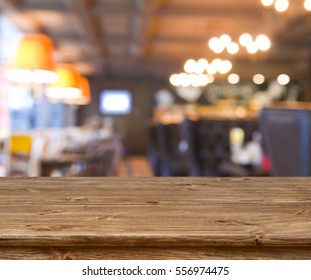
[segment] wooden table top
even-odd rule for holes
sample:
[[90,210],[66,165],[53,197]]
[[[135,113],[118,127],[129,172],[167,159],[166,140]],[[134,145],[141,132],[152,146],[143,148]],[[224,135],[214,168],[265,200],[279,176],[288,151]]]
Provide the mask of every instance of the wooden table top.
[[72,246],[76,245],[85,246],[210,246],[311,246],[311,179],[303,178],[169,178],[13,178],[1,178],[0,183],[0,246]]

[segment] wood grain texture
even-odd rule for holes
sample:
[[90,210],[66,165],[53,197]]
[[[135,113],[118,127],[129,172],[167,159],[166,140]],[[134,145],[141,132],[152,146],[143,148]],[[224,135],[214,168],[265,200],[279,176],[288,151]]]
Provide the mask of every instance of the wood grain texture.
[[0,259],[62,259],[66,258],[79,259],[197,259],[211,258],[250,259],[254,258],[299,259],[311,259],[311,179],[305,178],[202,178],[19,178],[1,178],[0,186]]

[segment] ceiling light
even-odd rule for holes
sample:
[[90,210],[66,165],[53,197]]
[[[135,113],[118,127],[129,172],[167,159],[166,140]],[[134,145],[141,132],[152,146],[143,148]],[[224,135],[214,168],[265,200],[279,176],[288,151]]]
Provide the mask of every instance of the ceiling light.
[[219,71],[219,73],[224,74],[229,73],[232,68],[232,63],[230,61],[226,60],[222,61]]
[[266,35],[261,34],[257,36],[256,41],[257,46],[259,50],[263,51],[267,51],[271,47],[271,43],[269,39]]
[[219,40],[221,44],[223,47],[224,48],[226,48],[231,42],[231,37],[229,35],[225,34],[224,34],[220,36]]
[[25,34],[19,43],[16,54],[14,60],[9,69],[6,75],[8,79],[15,82],[26,83],[31,83],[33,82],[45,84],[49,83],[53,83],[57,81],[57,74],[54,72],[55,68],[54,49],[53,44],[49,37],[45,35],[41,34]]
[[173,75],[172,74],[170,78],[170,82],[173,86],[177,86],[176,87],[181,85],[181,83],[180,78],[178,74],[174,74]]
[[188,75],[185,73],[181,73],[180,75],[179,73],[180,85],[183,87],[189,87],[190,85],[190,80],[189,75]]
[[228,82],[231,84],[238,84],[240,80],[240,77],[236,74],[230,74],[228,77]]
[[206,86],[209,82],[209,77],[206,75],[201,74],[201,75],[198,76],[198,81],[199,79],[200,86]]
[[208,79],[208,82],[209,84],[214,82],[215,79],[213,75],[209,74],[207,75]]
[[220,53],[223,52],[224,48],[225,48],[220,40],[221,39],[219,39],[215,37],[214,37],[210,39],[209,44],[210,49],[216,53]]
[[192,74],[188,76],[189,82],[191,86],[195,87],[199,87],[201,84],[201,82],[198,75],[194,74]]
[[263,84],[265,81],[265,77],[261,74],[257,74],[253,76],[253,82],[258,85]]
[[249,34],[247,33],[245,33],[241,35],[239,39],[240,44],[245,47],[247,47],[250,42],[252,42],[252,36]]
[[305,0],[304,5],[305,9],[309,11],[311,11],[311,0]]
[[214,50],[218,48],[219,44],[219,39],[215,37],[214,37],[210,39],[208,44],[211,50]]
[[46,94],[48,98],[55,99],[55,98],[72,99],[78,98],[82,96],[82,93],[80,81],[81,77],[75,65],[67,64],[62,64],[64,65],[59,65],[59,66],[56,72],[57,72],[58,76],[58,81],[50,86]]
[[196,68],[196,61],[192,59],[190,59],[185,63],[184,68],[185,72],[190,73],[188,74],[195,72]]
[[212,75],[216,74],[218,70],[216,66],[213,64],[209,64],[207,68],[207,72],[211,75]]
[[247,52],[251,54],[256,54],[254,53],[258,52],[258,47],[256,43],[254,42],[250,42],[247,47]]
[[81,77],[80,80],[80,87],[82,91],[82,96],[76,100],[75,99],[75,104],[80,105],[86,105],[90,103],[91,101],[91,91],[89,82],[87,78],[83,77]]
[[274,6],[275,4],[275,9],[279,12],[285,12],[287,9],[289,5],[289,4],[288,0],[276,0]]
[[277,80],[280,85],[286,85],[290,82],[290,78],[289,76],[285,74],[282,74],[278,76]]
[[262,5],[267,7],[270,6],[274,3],[274,0],[261,0]]
[[193,71],[197,74],[202,74],[206,69],[208,65],[208,61],[205,59],[200,59],[196,64],[195,71]]
[[239,45],[237,43],[233,42],[229,44],[227,48],[227,51],[231,54],[236,54],[239,50]]
[[217,70],[218,71],[221,69],[222,65],[222,60],[217,58],[212,61],[212,65],[214,65],[214,66]]

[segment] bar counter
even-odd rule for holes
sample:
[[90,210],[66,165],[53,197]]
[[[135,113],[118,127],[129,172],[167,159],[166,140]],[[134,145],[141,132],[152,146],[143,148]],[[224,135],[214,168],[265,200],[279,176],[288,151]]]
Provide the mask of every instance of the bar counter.
[[0,183],[0,259],[311,259],[311,178],[182,178],[98,178],[1,178]]

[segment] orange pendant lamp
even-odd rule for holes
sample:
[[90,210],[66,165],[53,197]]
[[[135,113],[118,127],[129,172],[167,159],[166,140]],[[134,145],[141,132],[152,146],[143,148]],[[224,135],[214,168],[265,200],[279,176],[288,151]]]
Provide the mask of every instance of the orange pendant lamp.
[[57,82],[51,85],[47,90],[46,94],[49,99],[53,101],[62,101],[68,99],[76,99],[82,97],[82,91],[80,87],[80,81],[81,77],[75,65],[69,64],[62,64],[58,66],[56,71],[58,78]]
[[56,63],[54,57],[54,48],[53,44],[51,40],[48,36],[41,34],[25,34],[21,39],[17,48],[17,52],[15,56],[14,60],[6,74],[7,78],[11,81],[21,83],[36,83],[47,84],[52,83],[57,81],[57,75],[55,72]]
[[90,103],[91,101],[91,92],[89,82],[87,78],[81,76],[80,79],[80,88],[82,92],[82,94],[79,98],[73,99],[67,99],[63,101],[68,104],[81,105],[86,105]]

